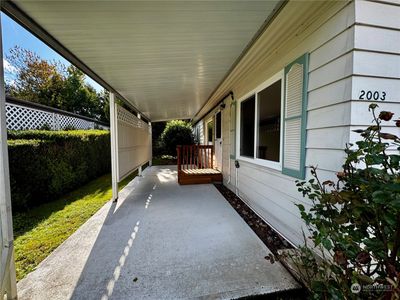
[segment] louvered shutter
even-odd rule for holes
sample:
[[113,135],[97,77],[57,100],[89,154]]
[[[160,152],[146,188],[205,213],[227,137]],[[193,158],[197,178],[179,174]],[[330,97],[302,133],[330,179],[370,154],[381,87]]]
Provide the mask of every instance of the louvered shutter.
[[305,54],[284,68],[285,80],[284,101],[285,101],[283,121],[283,164],[282,173],[300,179],[304,179],[305,175],[305,161],[306,139],[306,125],[307,103],[308,68],[308,54]]

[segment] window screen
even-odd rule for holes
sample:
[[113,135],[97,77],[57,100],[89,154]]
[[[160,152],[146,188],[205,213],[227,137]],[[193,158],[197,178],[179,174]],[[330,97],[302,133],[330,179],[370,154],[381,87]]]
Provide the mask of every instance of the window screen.
[[221,112],[218,112],[216,115],[216,139],[222,138],[221,137],[221,126],[222,128],[221,120],[222,122],[221,117]]
[[240,103],[240,155],[249,157],[254,158],[254,129],[255,107],[255,95]]
[[267,160],[279,162],[280,154],[280,139],[281,101],[281,82],[280,80],[258,93],[258,115],[257,158]]

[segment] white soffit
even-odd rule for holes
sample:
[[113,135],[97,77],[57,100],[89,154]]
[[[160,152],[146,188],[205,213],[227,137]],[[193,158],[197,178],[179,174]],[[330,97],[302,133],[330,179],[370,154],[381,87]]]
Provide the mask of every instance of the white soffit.
[[191,118],[197,113],[257,32],[273,12],[280,1],[118,1],[45,1],[13,0],[18,7],[136,107],[153,121],[180,118]]

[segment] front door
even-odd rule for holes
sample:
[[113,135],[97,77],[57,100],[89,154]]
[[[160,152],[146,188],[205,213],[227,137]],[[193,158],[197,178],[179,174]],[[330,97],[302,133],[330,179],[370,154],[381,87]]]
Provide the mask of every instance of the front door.
[[222,115],[221,111],[220,111],[215,114],[215,141],[214,145],[215,157],[215,165],[218,170],[222,171]]

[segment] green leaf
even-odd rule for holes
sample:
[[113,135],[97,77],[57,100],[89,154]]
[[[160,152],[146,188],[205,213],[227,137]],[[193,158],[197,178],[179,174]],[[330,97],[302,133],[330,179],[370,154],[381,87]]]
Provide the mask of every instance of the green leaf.
[[384,213],[383,216],[383,218],[389,225],[394,226],[398,223],[397,222],[395,215],[394,215],[390,213]]
[[304,205],[300,204],[296,204],[297,207],[299,208],[300,212],[304,212],[305,210],[305,209]]
[[323,239],[322,242],[322,244],[324,247],[325,248],[328,250],[330,250],[334,247],[333,246],[330,240],[328,239]]

